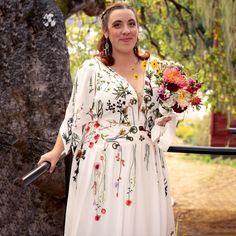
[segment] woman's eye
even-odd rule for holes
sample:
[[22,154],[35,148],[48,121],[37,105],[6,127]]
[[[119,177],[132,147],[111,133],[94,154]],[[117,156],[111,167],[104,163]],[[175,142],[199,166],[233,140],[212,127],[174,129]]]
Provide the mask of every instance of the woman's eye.
[[112,26],[115,28],[118,28],[122,25],[120,23],[116,23]]
[[136,26],[136,23],[135,22],[131,22],[130,21],[129,26],[134,27]]

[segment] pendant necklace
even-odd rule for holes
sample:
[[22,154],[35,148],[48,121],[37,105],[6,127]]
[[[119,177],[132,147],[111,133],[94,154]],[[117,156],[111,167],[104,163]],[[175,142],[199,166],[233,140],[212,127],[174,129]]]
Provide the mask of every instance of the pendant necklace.
[[[138,80],[139,79],[139,75],[136,73],[133,74],[133,79],[136,80]],[[139,62],[139,58],[135,64],[134,62],[134,65],[131,69],[132,72],[134,72],[135,67]]]

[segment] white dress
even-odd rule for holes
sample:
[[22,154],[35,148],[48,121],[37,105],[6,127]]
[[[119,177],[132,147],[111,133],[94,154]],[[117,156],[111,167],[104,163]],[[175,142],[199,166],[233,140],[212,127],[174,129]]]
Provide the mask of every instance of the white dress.
[[[95,58],[83,62],[83,66],[78,70],[74,83],[72,94],[60,131],[67,153],[71,148],[74,153],[72,165],[70,184],[66,215],[65,236],[175,236],[175,228],[167,175],[167,171],[162,148],[158,141],[163,133],[158,131],[152,132],[156,128],[155,121],[161,116],[157,99],[157,77],[149,62],[154,58],[150,58],[147,64],[143,100],[139,105],[137,95],[132,86],[121,76]],[[170,145],[164,145],[169,142],[175,130],[173,127],[164,129],[168,134],[162,142],[165,150]]]

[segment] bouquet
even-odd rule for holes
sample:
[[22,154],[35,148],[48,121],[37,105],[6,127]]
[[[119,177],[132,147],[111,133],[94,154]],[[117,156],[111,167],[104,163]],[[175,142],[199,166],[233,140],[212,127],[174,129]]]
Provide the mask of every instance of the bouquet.
[[151,138],[154,143],[157,139],[159,147],[164,151],[167,151],[172,142],[175,133],[175,129],[178,119],[177,113],[183,113],[187,108],[191,107],[199,109],[201,104],[201,98],[197,94],[202,84],[193,78],[189,78],[183,70],[183,66],[178,63],[175,63],[171,61],[163,61],[153,60],[151,62],[151,66],[154,71],[156,77],[157,89],[157,99],[160,103],[159,109],[160,113],[164,116],[171,117],[171,119],[164,127],[157,124],[164,117],[161,117],[155,120],[155,124],[151,131]]
[[197,95],[198,91],[201,87],[201,83],[196,80],[192,78],[187,77],[187,76],[183,70],[183,66],[178,63],[164,61],[162,64],[159,64],[159,68],[158,78],[157,82],[159,86],[158,91],[158,98],[160,102],[161,107],[168,111],[172,110],[177,113],[181,113],[185,111],[188,107],[192,107],[198,109],[200,108],[202,99]]

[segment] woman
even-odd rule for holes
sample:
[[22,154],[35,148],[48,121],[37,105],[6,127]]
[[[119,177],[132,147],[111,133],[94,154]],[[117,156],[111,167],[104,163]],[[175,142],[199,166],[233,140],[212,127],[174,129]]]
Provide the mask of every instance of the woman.
[[[71,149],[74,155],[72,166],[66,216],[65,235],[70,236],[86,235],[121,236],[167,236],[174,235],[174,223],[165,164],[159,141],[159,134],[153,134],[152,130],[158,130],[158,126],[165,126],[175,120],[170,116],[161,117],[156,90],[157,86],[153,76],[156,60],[150,57],[149,53],[140,54],[137,46],[138,40],[138,25],[136,15],[133,9],[125,3],[115,3],[102,14],[102,22],[103,36],[98,44],[99,55],[92,59],[85,61],[77,73],[70,101],[54,149],[41,157],[39,164],[45,161],[51,162],[50,172],[53,172],[63,150],[67,153]],[[176,130],[172,129],[171,134]]]

